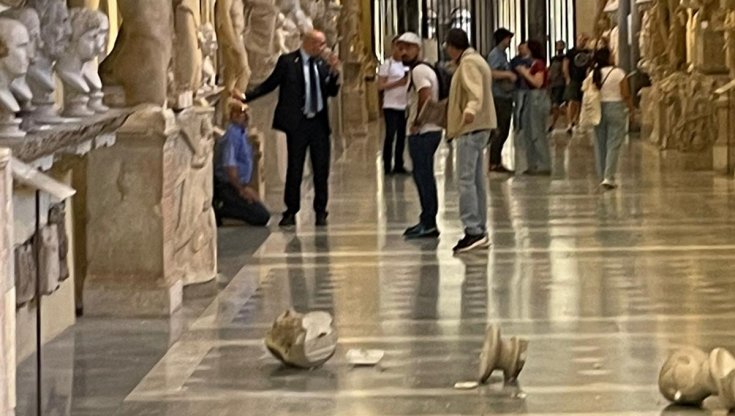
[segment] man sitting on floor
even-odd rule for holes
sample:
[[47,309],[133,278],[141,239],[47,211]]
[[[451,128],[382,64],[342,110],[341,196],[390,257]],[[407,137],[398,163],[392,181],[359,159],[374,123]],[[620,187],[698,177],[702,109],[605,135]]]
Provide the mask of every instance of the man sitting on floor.
[[255,190],[250,184],[253,168],[253,151],[247,136],[247,127],[249,119],[248,107],[240,102],[233,102],[229,104],[230,114],[230,120],[226,132],[217,144],[214,162],[214,208],[218,226],[221,225],[223,217],[240,220],[255,226],[266,226],[271,215]]

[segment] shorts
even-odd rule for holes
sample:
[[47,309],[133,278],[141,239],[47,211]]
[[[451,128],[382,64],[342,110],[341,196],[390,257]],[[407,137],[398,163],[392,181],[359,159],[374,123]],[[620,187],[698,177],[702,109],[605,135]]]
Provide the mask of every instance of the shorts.
[[565,101],[565,92],[566,86],[551,86],[551,101],[552,105],[557,106],[561,106]]
[[565,101],[570,102],[568,101],[581,102],[583,97],[582,89],[582,83],[577,81],[572,80],[565,88],[564,97]]

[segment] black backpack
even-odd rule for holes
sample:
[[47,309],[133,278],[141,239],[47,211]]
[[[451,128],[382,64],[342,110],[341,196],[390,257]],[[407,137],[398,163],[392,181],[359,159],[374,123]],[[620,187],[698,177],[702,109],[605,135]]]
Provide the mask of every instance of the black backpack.
[[[439,97],[439,101],[449,98],[449,92],[451,84],[453,73],[449,71],[445,64],[440,62],[435,66],[427,62],[418,62],[412,69],[419,65],[425,65],[429,67],[433,70],[436,75],[438,82]],[[413,78],[411,74],[409,89],[413,88]]]

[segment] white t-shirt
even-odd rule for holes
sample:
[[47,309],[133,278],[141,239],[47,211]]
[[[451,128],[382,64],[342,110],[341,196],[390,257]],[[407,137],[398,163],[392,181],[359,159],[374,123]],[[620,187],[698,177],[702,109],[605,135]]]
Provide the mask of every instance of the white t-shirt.
[[[431,98],[435,101],[439,101],[439,83],[436,74],[432,68],[427,65],[419,64],[412,71],[412,78],[413,86],[409,88],[409,112],[407,125],[408,133],[410,135],[410,128],[418,114],[418,106],[419,96],[418,91],[424,88],[431,88]],[[435,124],[426,123],[422,126],[419,133],[422,134],[429,132],[443,131],[442,127]]]
[[616,67],[606,67],[601,69],[602,78],[604,82],[600,91],[601,102],[623,102],[623,97],[621,91],[621,83],[625,80],[626,74],[623,69]]
[[[407,106],[407,85],[406,85],[384,90],[383,101],[383,108],[388,109],[405,110]],[[379,67],[379,77],[387,77],[387,81],[390,83],[398,81],[404,77],[405,73],[405,67],[403,62],[394,60],[393,58],[389,58]]]

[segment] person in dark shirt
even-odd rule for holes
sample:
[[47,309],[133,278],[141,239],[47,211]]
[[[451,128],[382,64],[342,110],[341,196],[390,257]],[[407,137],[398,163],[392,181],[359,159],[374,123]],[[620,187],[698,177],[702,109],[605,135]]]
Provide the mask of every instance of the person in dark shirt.
[[552,110],[552,121],[548,131],[552,132],[561,114],[561,108],[564,103],[564,95],[566,83],[563,70],[564,61],[566,56],[566,45],[564,41],[557,41],[555,45],[556,54],[551,58],[549,72],[549,79]]
[[586,76],[592,62],[592,51],[587,48],[590,39],[587,34],[583,33],[578,37],[576,46],[567,52],[563,65],[563,70],[566,84],[565,97],[567,104],[567,113],[569,125],[567,131],[570,135],[578,122],[582,97],[582,84]]
[[531,53],[532,63],[530,67],[520,66],[516,69],[529,85],[529,90],[525,95],[521,118],[521,138],[525,143],[527,166],[526,174],[539,175],[551,175],[550,147],[546,127],[550,106],[549,98],[547,93],[548,77],[545,57],[542,44],[535,40],[528,40],[528,47]]
[[247,136],[247,128],[249,117],[247,106],[239,102],[232,101],[230,105],[230,119],[226,132],[216,145],[214,165],[214,195],[213,202],[217,224],[221,225],[223,218],[237,219],[255,226],[266,226],[271,215],[261,200],[258,194],[251,184],[253,168],[253,151]]
[[514,103],[513,124],[515,129],[518,130],[521,124],[520,119],[525,101],[525,95],[530,89],[528,82],[519,72],[519,67],[530,68],[533,62],[527,43],[524,41],[517,46],[517,54],[510,62],[511,70],[518,75],[514,97]]

